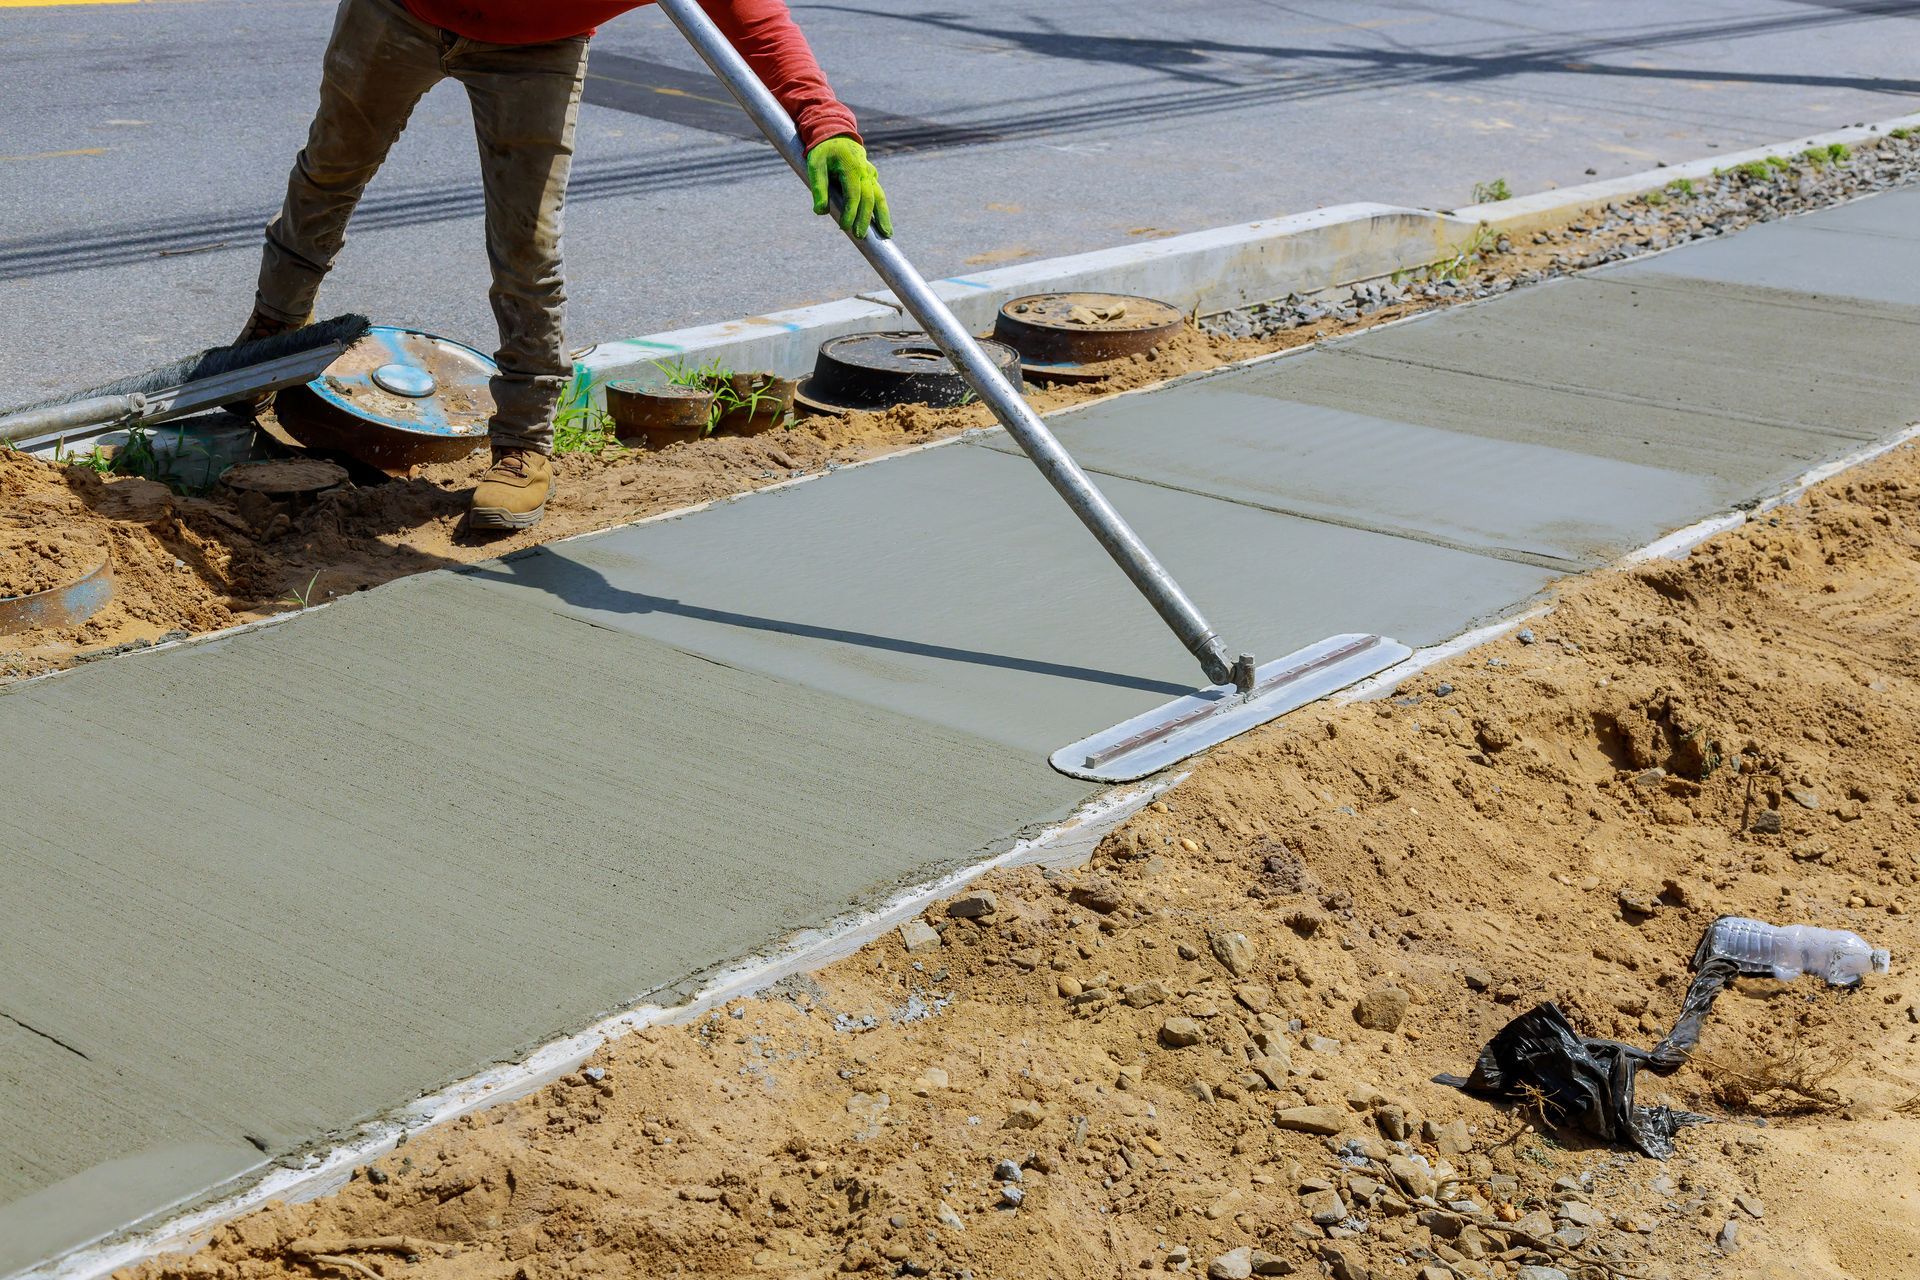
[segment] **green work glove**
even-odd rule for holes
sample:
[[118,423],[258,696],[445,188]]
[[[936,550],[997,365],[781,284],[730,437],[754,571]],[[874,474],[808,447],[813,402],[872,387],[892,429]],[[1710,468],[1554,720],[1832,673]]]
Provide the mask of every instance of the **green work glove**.
[[837,182],[842,198],[839,226],[854,236],[864,238],[872,224],[882,237],[891,238],[892,228],[887,201],[876,171],[860,142],[851,136],[838,135],[818,143],[807,154],[807,177],[813,198],[813,209],[816,214],[828,214],[831,185]]

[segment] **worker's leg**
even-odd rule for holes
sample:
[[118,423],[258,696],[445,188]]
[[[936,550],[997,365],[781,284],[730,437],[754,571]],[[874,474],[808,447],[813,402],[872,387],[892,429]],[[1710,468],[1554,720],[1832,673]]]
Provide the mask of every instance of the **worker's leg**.
[[495,450],[526,449],[542,455],[551,453],[555,405],[573,370],[563,333],[564,287],[561,271],[562,213],[589,44],[585,37],[533,46],[502,46],[459,41],[447,59],[447,71],[467,85],[474,117],[486,203],[486,239],[492,278],[490,297],[499,328],[498,375],[491,383],[497,409],[491,428]]
[[309,320],[320,284],[344,243],[346,225],[364,189],[382,163],[419,99],[443,76],[442,59],[452,40],[439,30],[412,17],[397,0],[342,0],[324,60],[319,104],[306,145],[294,163],[283,208],[268,225],[256,300],[256,321],[292,327]]

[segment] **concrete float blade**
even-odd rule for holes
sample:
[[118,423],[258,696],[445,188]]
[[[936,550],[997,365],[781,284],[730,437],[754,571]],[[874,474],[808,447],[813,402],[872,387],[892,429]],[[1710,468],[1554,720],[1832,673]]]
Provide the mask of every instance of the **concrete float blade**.
[[1118,783],[1135,781],[1380,672],[1410,657],[1413,650],[1397,641],[1373,635],[1345,634],[1328,638],[1258,667],[1252,691],[1243,695],[1231,685],[1215,685],[1184,696],[1054,752],[1050,759],[1056,769],[1070,776],[1098,782]]

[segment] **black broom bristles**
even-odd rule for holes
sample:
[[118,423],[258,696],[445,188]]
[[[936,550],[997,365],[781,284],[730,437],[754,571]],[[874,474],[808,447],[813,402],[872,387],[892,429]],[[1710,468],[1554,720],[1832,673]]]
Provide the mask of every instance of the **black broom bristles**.
[[87,399],[166,390],[336,343],[347,345],[366,335],[372,324],[366,315],[347,314],[289,332],[236,345],[211,348],[169,364],[99,386],[73,392],[40,403],[9,410],[8,414],[50,408]]

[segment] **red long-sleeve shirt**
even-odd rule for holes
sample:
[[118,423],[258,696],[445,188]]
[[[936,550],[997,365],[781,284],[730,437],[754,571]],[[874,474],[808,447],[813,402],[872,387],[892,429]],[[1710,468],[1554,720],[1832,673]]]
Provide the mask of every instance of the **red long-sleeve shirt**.
[[[808,147],[835,135],[859,136],[855,116],[837,99],[783,0],[699,0],[704,9],[794,119],[804,145]],[[590,33],[600,24],[651,0],[402,0],[410,12],[423,21],[467,38],[497,44],[536,44]]]

